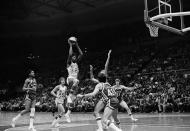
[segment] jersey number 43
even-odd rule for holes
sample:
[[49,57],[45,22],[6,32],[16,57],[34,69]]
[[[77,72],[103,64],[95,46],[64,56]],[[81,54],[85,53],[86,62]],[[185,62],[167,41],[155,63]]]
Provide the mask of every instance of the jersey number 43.
[[110,88],[109,90],[108,88],[108,96],[112,96],[116,95],[116,94],[115,90]]

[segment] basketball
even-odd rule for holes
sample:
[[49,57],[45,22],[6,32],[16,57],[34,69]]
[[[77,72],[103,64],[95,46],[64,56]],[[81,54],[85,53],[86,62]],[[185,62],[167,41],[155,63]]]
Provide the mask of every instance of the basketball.
[[68,39],[68,43],[72,43],[70,44],[75,45],[76,41],[77,43],[77,38],[75,37],[71,37]]

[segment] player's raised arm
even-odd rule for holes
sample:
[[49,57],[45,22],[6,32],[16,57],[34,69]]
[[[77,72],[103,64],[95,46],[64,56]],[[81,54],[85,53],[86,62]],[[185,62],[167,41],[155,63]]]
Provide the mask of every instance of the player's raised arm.
[[96,83],[100,83],[99,82],[98,80],[94,78],[93,70],[93,66],[91,64],[90,66],[90,79]]
[[104,68],[106,76],[108,76],[108,67],[110,59],[110,57],[112,50],[109,50],[107,58],[105,65],[105,70]]
[[56,92],[57,92],[59,87],[57,86],[51,91],[51,95],[54,95],[52,96],[57,97]]
[[73,54],[73,51],[72,44],[68,39],[69,47],[70,45],[69,51],[69,55],[67,61],[67,68],[69,66],[71,62],[71,58]]
[[83,53],[79,46],[77,40],[76,42],[76,46],[79,52],[78,61],[80,61],[83,55]]

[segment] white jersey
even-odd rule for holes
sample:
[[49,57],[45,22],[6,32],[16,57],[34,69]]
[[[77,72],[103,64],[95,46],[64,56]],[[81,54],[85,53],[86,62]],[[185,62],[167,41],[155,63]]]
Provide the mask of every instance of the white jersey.
[[68,75],[68,77],[76,78],[77,79],[79,71],[78,64],[76,63],[71,62],[70,66],[67,68],[68,72],[69,77]]
[[59,89],[56,94],[57,94],[56,102],[62,104],[64,103],[64,100],[66,96],[66,91],[67,87],[66,86],[58,85]]

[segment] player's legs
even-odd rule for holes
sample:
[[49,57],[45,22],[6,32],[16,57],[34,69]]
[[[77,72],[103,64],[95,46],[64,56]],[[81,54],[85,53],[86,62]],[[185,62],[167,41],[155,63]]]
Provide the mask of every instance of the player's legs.
[[73,82],[74,84],[73,78],[68,77],[67,79],[67,83],[69,87],[69,93],[67,97],[67,107],[68,109],[65,115],[65,117],[67,121],[67,122],[71,122],[70,117],[72,107],[73,103],[73,98],[72,97],[73,95],[71,89],[72,91]]
[[67,84],[71,87],[69,88],[73,89],[78,86],[79,82],[80,81],[76,78],[72,77],[68,77],[67,80]]
[[130,109],[127,104],[123,99],[120,103],[120,106],[127,110],[129,116],[130,116],[132,121],[137,121],[139,119],[135,119],[132,114]]
[[58,113],[55,117],[54,121],[52,122],[52,126],[58,126],[58,123],[61,118],[65,112],[65,110],[62,103],[58,103],[57,105],[58,109]]
[[103,100],[99,100],[95,107],[94,111],[94,115],[98,126],[98,130],[102,131],[100,130],[102,130],[102,124],[101,119],[100,112],[105,106],[105,102],[104,104]]
[[35,130],[33,125],[34,121],[35,111],[36,99],[32,100],[31,99],[31,103],[30,114],[30,121],[29,130]]
[[109,126],[111,123],[111,121],[109,120],[112,115],[112,114],[114,110],[109,108],[110,107],[105,107],[104,112],[102,118],[102,122],[103,130],[107,130]]
[[65,115],[67,122],[71,122],[70,118],[71,110],[72,109],[74,104],[72,103],[74,102],[76,98],[77,90],[79,82],[79,80],[75,78],[69,78],[68,76],[67,81],[67,82],[70,87],[70,91],[68,96],[67,99],[68,110],[66,114]]
[[120,129],[116,126],[115,125],[115,124],[110,121],[110,118],[113,114],[116,109],[117,111],[118,104],[118,100],[117,98],[113,98],[107,103],[109,104],[105,107],[102,120],[103,130],[106,131],[107,131],[109,127],[113,130],[116,131],[121,131],[121,129]]
[[23,115],[29,112],[30,110],[31,104],[31,100],[27,99],[25,101],[25,109],[22,111],[16,116],[12,119],[12,124],[11,122],[12,127],[15,127],[15,124],[18,119]]
[[117,116],[118,114],[118,109],[117,109],[113,111],[112,116],[114,121],[111,122],[115,122],[118,127],[119,127],[120,123],[120,121]]
[[70,117],[71,111],[71,110],[73,107],[73,103],[71,99],[72,98],[68,96],[67,99],[67,111],[65,115],[66,120],[69,124],[71,121]]

